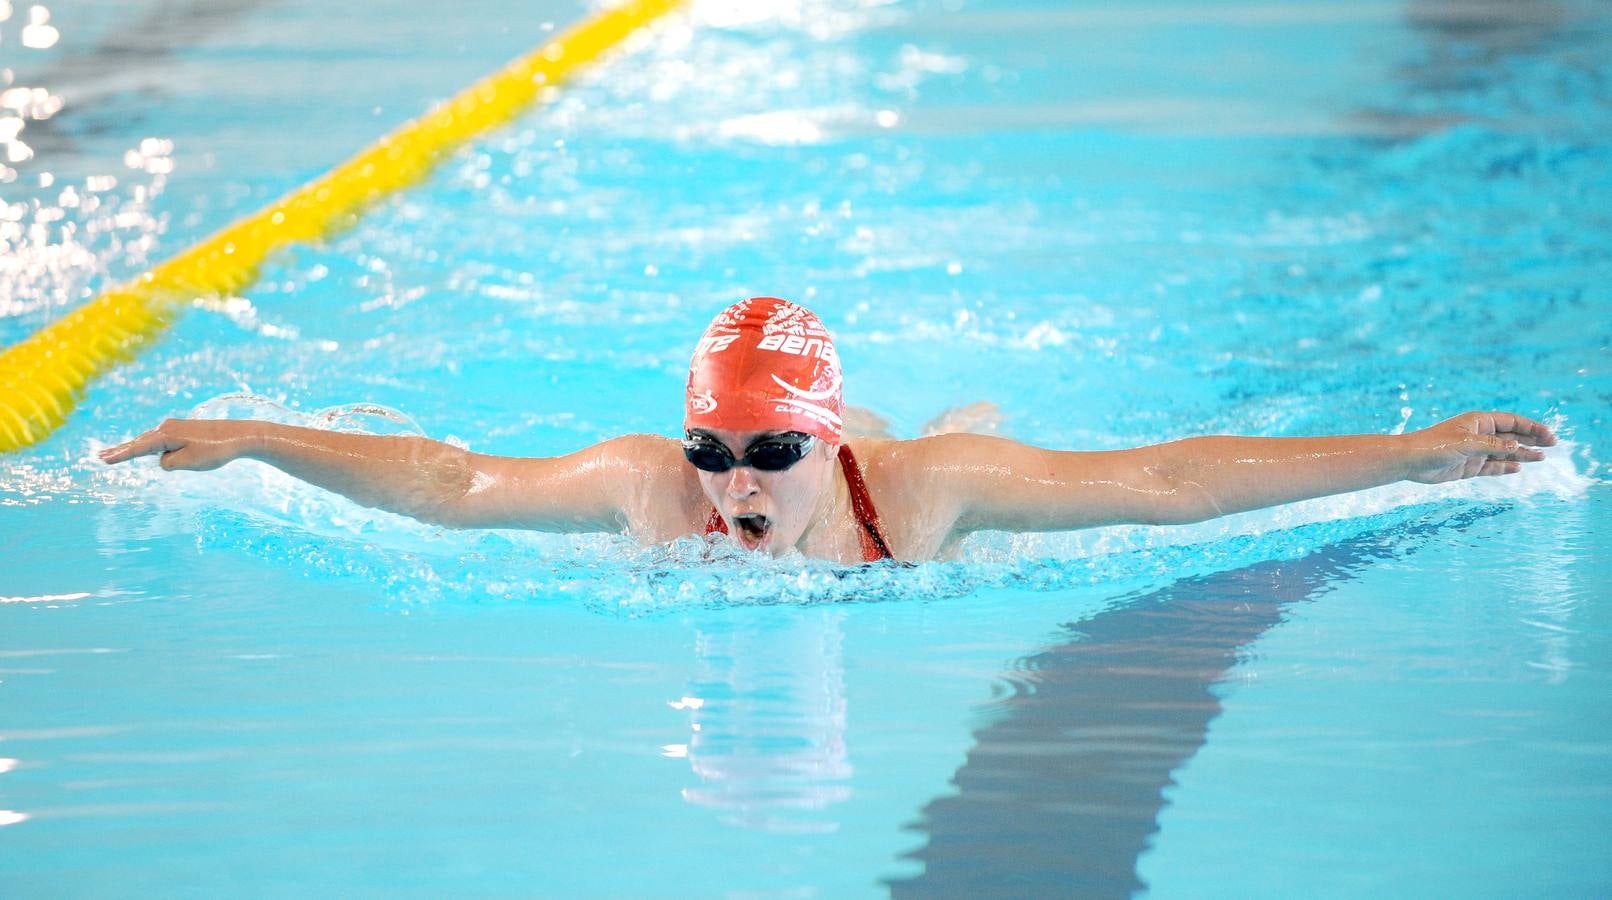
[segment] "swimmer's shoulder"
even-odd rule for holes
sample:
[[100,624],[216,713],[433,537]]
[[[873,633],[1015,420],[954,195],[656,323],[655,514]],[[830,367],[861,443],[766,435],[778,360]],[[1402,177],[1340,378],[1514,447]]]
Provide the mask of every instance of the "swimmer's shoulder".
[[630,493],[624,504],[630,520],[649,527],[648,531],[676,536],[686,532],[686,520],[703,523],[709,514],[709,507],[694,469],[685,459],[680,440],[659,435],[631,434],[607,440],[598,446],[603,461],[621,474],[623,483]]
[[861,467],[868,490],[886,534],[899,558],[911,560],[931,559],[944,554],[954,547],[959,535],[952,533],[965,495],[957,489],[958,448],[979,435],[944,434],[907,440],[887,439],[855,439],[848,442]]
[[656,488],[664,490],[691,485],[697,490],[698,483],[683,454],[680,440],[659,435],[645,434],[629,434],[607,440],[596,446],[602,460],[624,474],[633,476]]
[[681,443],[677,440],[666,436],[643,433],[632,433],[605,440],[598,445],[601,450],[624,461],[639,461],[656,464],[682,460]]
[[945,516],[967,497],[971,489],[969,473],[986,469],[1000,470],[1003,464],[1015,458],[1024,445],[1004,437],[967,433],[947,433],[905,440],[855,440],[850,443],[864,471],[864,477],[877,504],[883,497],[885,505],[900,503],[924,507],[931,513]]
[[932,498],[956,454],[958,438],[974,437],[963,435],[937,435],[911,439],[856,438],[848,442],[863,472],[864,478],[877,503],[883,496],[887,506],[915,494],[927,499]]
[[967,433],[946,433],[911,439],[858,438],[848,442],[868,478],[897,480],[915,478],[928,479],[954,468],[967,460],[989,452],[990,445],[1015,444],[1011,440],[996,436]]

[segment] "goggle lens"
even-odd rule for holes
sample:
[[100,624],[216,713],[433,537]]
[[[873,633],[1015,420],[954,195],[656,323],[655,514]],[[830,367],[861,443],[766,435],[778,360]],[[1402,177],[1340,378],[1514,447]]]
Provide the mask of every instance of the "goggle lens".
[[762,439],[748,447],[743,457],[736,459],[723,443],[702,437],[690,437],[683,442],[685,457],[699,470],[715,473],[725,472],[736,466],[750,466],[762,471],[780,471],[788,469],[803,458],[809,452],[815,441],[814,436],[793,432]]
[[684,451],[686,458],[698,469],[709,472],[718,473],[726,471],[732,467],[734,461],[732,455],[726,448],[703,441],[685,442]]

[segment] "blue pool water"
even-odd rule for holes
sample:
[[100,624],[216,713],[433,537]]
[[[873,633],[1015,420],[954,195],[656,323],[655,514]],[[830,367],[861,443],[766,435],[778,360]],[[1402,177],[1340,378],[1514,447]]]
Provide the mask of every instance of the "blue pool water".
[[[6,895],[246,893],[792,896],[936,895],[1599,895],[1612,886],[1612,496],[1603,459],[1612,436],[1612,14],[1595,2],[1088,3],[790,0],[701,3],[326,244],[283,253],[242,296],[191,310],[160,344],[94,386],[64,431],[0,464],[0,882]],[[878,411],[904,436],[952,404],[995,400],[1013,437],[1058,448],[1117,448],[1210,432],[1281,435],[1416,429],[1472,407],[1508,408],[1554,422],[1567,441],[1521,476],[1433,488],[1398,486],[1197,525],[971,539],[961,557],[899,571],[745,559],[692,541],[640,549],[613,537],[444,532],[347,503],[247,463],[204,474],[99,466],[91,453],[172,414],[251,414],[342,428],[419,431],[496,454],[557,454],[621,432],[675,433],[690,345],[717,308],[755,292],[809,303],[839,336],[850,402]],[[48,23],[18,3],[0,24],[0,341],[7,343],[297,185],[593,8],[590,3],[386,2],[346,10],[304,0],[47,4]]]

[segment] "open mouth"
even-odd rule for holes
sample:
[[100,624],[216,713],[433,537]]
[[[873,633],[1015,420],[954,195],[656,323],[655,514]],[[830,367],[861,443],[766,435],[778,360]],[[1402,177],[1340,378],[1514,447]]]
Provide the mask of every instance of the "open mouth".
[[766,539],[770,535],[772,524],[767,516],[759,514],[745,514],[734,517],[734,522],[736,526],[735,534],[742,546],[749,550],[753,550],[759,547]]

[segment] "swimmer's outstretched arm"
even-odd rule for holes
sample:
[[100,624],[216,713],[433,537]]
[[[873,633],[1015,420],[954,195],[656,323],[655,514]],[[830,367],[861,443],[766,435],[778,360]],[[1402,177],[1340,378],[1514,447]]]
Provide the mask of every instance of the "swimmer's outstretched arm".
[[1300,500],[1354,491],[1406,480],[1428,483],[1515,473],[1525,464],[1545,458],[1537,448],[1557,443],[1546,425],[1504,412],[1472,412],[1405,435],[1362,435],[1312,438],[1202,437],[1122,451],[1083,453],[1046,450],[982,435],[950,435],[912,444],[946,442],[930,453],[929,470],[950,473],[936,482],[954,502],[955,531],[990,530],[1045,531],[1124,523],[1184,524]]
[[296,477],[361,503],[449,527],[502,527],[557,531],[620,531],[629,525],[630,504],[645,493],[652,463],[680,463],[674,441],[641,434],[614,439],[565,456],[548,458],[499,457],[475,453],[421,437],[347,434],[258,421],[170,419],[128,442],[101,451],[101,459],[109,464],[155,454],[165,470],[212,470],[241,457],[263,461]]

